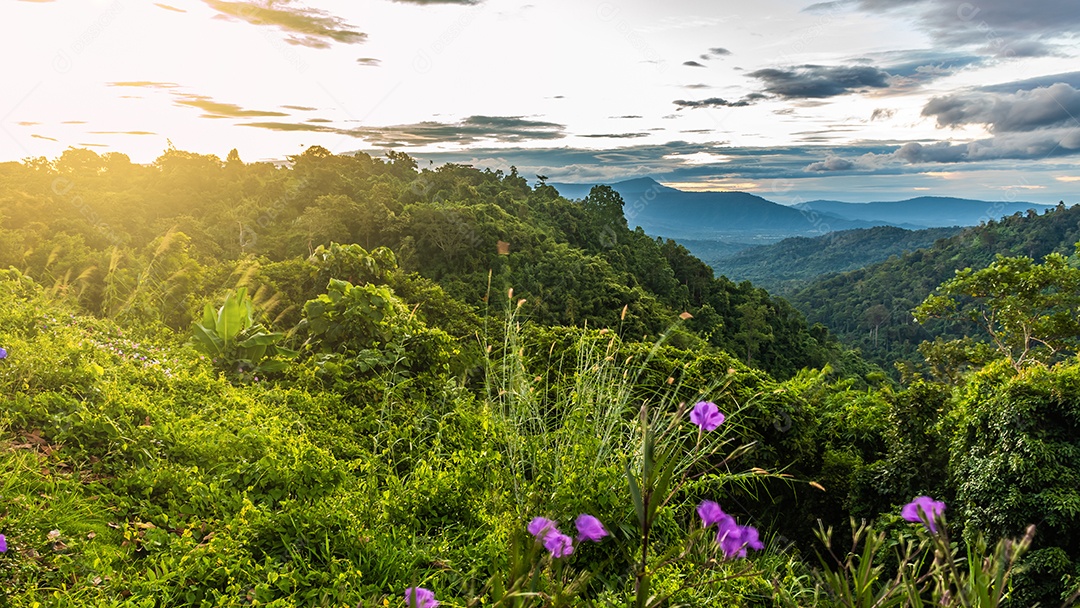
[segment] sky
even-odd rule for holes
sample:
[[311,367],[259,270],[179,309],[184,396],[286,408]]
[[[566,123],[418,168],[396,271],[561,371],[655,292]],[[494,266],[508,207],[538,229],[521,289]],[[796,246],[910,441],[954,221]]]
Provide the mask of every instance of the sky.
[[280,160],[317,144],[337,153],[403,151],[426,167],[451,162],[545,177],[554,182],[594,183],[648,176],[683,190],[741,190],[787,205],[820,198],[859,202],[931,195],[1048,203],[1080,203],[1080,4],[1075,0],[841,0],[826,2],[787,0],[544,0],[535,4],[514,0],[0,0],[0,56],[5,57],[0,84],[0,162],[59,155],[70,146],[127,154],[134,162],[151,163],[168,147],[223,157],[234,147],[245,161]]

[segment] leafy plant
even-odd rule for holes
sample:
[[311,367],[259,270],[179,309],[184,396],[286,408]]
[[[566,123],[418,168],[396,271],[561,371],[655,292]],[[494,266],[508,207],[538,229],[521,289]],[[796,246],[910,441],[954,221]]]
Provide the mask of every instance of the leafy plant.
[[294,357],[296,352],[278,345],[285,338],[283,333],[269,331],[260,323],[254,322],[254,306],[244,286],[227,295],[224,303],[215,313],[210,303],[206,304],[202,320],[193,325],[193,341],[196,349],[211,358],[216,368],[235,378],[247,380],[263,374],[281,371],[289,364],[285,361],[272,359],[276,356]]

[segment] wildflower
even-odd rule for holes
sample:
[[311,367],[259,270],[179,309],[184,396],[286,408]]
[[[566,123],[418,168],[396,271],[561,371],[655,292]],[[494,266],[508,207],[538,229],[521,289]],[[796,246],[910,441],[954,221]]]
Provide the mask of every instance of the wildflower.
[[436,600],[433,591],[420,587],[412,587],[405,590],[405,599],[409,608],[434,608],[438,607],[440,603]]
[[717,405],[711,402],[704,401],[696,403],[690,415],[691,422],[705,431],[712,431],[721,425],[725,420],[724,414],[720,412]]
[[759,550],[763,549],[764,545],[759,538],[759,533],[755,527],[738,525],[734,517],[723,512],[717,503],[710,501],[703,501],[698,508],[698,513],[702,520],[703,527],[708,527],[714,524],[718,525],[716,540],[727,558],[746,557],[748,548]]
[[747,557],[747,548],[760,550],[765,547],[760,540],[758,530],[751,526],[741,526],[736,523],[733,517],[727,516],[720,524],[717,537],[717,541],[725,555],[729,559]]
[[943,501],[936,501],[927,496],[919,496],[902,508],[901,515],[904,520],[915,523],[924,523],[932,533],[937,533],[937,518],[947,509]]
[[595,542],[599,542],[601,538],[608,535],[608,533],[601,523],[596,517],[586,514],[580,514],[575,522],[578,533],[579,540],[589,540]]
[[5,536],[6,535],[0,534],[0,553],[5,553],[8,549],[8,547]]
[[557,531],[556,526],[556,522],[543,517],[537,517],[530,521],[527,527],[528,532],[542,542],[549,532],[553,531]]
[[1,347],[0,348],[0,360],[4,359],[8,356],[8,352],[5,348]]
[[546,549],[551,553],[554,558],[560,558],[572,554],[573,550],[572,538],[553,528],[544,538],[544,544]]
[[699,506],[697,511],[702,520],[702,526],[706,528],[716,523],[721,522],[724,518],[728,516],[724,513],[716,502],[705,500]]

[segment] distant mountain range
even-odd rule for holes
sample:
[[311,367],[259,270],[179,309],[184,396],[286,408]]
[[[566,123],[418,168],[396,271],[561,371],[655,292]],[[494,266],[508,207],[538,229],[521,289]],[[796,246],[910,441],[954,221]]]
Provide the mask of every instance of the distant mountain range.
[[989,220],[996,220],[1032,209],[1041,212],[1053,206],[1024,202],[993,202],[947,197],[926,196],[899,201],[887,202],[849,203],[836,201],[820,200],[794,205],[798,209],[808,212],[815,212],[852,220],[883,222],[896,226],[911,228],[927,228],[961,226],[974,226]]
[[[893,202],[849,203],[834,201],[813,201],[794,206],[785,206],[746,192],[687,192],[665,186],[650,178],[639,178],[610,184],[625,200],[624,212],[631,227],[640,226],[650,235],[678,239],[716,240],[749,244],[769,243],[796,236],[816,236],[834,231],[879,226],[894,226],[909,229],[951,226],[968,226],[1031,209],[1041,211],[1051,206],[1022,202],[993,202],[943,197],[923,197]],[[552,184],[565,198],[578,199],[586,197],[594,184]]]

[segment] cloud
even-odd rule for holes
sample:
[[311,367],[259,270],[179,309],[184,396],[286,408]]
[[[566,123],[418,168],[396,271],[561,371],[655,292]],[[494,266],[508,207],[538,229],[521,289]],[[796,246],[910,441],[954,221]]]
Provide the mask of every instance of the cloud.
[[115,87],[150,88],[155,89],[169,89],[178,88],[179,84],[168,82],[144,81],[118,81],[108,83],[108,86]]
[[367,67],[376,67],[380,65],[381,61],[380,59],[367,57],[363,57],[361,58],[357,58],[356,61],[359,65]]
[[318,132],[338,132],[339,130],[332,127],[328,127],[320,125],[307,123],[264,122],[251,122],[247,123],[241,123],[237,126],[259,128],[274,131],[279,131],[288,132],[295,131]]
[[828,155],[824,161],[820,161],[809,164],[804,170],[808,172],[833,172],[856,171],[871,171],[879,169],[884,165],[885,161],[880,154],[867,153],[861,156],[853,158],[845,158],[832,154]]
[[[419,146],[443,143],[464,145],[484,142],[517,143],[529,141],[561,139],[566,136],[564,125],[514,116],[471,116],[454,123],[427,121],[412,124],[372,127],[339,128],[322,124],[279,122],[252,122],[239,125],[278,131],[295,131],[328,132],[366,140],[373,146],[384,147],[398,147]],[[627,135],[597,135],[591,137],[627,137]]]
[[720,47],[709,48],[709,54],[716,57],[732,55],[732,52],[726,48]]
[[187,11],[173,6],[161,3],[153,3],[160,8],[171,11],[181,13],[187,13]]
[[648,133],[638,132],[640,133],[628,133],[606,134],[587,134],[579,135],[579,137],[590,138],[605,138],[626,139],[639,138],[648,136]]
[[696,61],[690,60],[691,61],[686,61],[682,64],[683,66],[703,68],[706,67],[706,66]]
[[737,101],[730,101],[717,97],[714,97],[701,100],[676,100],[672,102],[681,108],[697,108],[720,107],[744,107],[752,104],[745,99]]
[[831,155],[823,161],[814,162],[804,167],[807,172],[856,171],[870,171],[880,169],[899,162],[911,165],[936,164],[957,164],[1011,160],[1037,161],[1053,158],[1080,155],[1080,129],[1060,128],[1026,132],[1012,132],[966,143],[953,143],[945,141],[928,143],[908,142],[888,153],[868,153],[854,159]]
[[889,74],[877,68],[869,66],[830,66],[805,65],[795,68],[786,69],[768,68],[750,72],[749,76],[763,81],[765,85],[765,92],[787,99],[809,99],[826,98],[874,88],[884,88],[889,86]]
[[287,33],[287,43],[314,48],[329,48],[332,42],[347,44],[355,44],[364,42],[368,35],[358,31],[341,18],[319,9],[293,7],[294,0],[268,0],[264,3],[245,1],[201,0],[208,6],[219,13],[221,18],[243,21],[251,24],[275,27]]
[[953,49],[964,46],[977,48],[981,54],[998,57],[1026,57],[1058,54],[1062,51],[1053,41],[1075,40],[1077,30],[1080,26],[1080,15],[1075,0],[1040,0],[1036,2],[1018,2],[1014,0],[979,0],[971,2],[948,2],[937,0],[853,0],[847,4],[869,13],[880,14],[884,12],[907,13],[912,17],[915,25],[930,35],[937,45]]
[[872,113],[870,119],[871,122],[878,120],[883,120],[891,118],[895,115],[895,110],[891,109],[883,108],[876,108]]
[[234,104],[218,102],[207,96],[194,94],[177,94],[174,103],[179,106],[194,107],[205,112],[200,117],[207,118],[238,118],[261,117],[285,117],[289,114],[275,111],[248,110]]
[[1050,86],[1018,91],[1014,93],[995,93],[979,91],[952,94],[931,99],[923,109],[922,116],[935,118],[939,127],[959,127],[967,125],[985,125],[990,132],[1020,132],[1065,126],[1080,127],[1080,91],[1067,83],[1057,83]]
[[997,93],[1013,93],[1048,87],[1054,84],[1063,83],[1071,85],[1073,88],[1080,89],[1080,71],[1043,76],[1017,81],[1013,81],[992,85],[985,85],[978,88],[979,91]]

